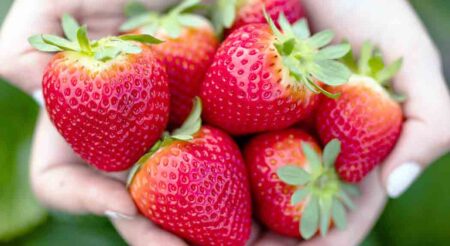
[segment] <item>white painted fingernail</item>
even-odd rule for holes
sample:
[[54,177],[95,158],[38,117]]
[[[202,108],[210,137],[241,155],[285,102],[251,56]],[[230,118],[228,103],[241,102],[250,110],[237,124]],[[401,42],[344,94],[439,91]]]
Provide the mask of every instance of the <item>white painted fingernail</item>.
[[38,105],[42,107],[44,104],[43,93],[41,89],[37,89],[39,90],[35,90],[32,94],[33,99],[38,103]]
[[421,172],[421,168],[419,164],[414,162],[406,162],[392,171],[388,178],[387,183],[387,192],[390,198],[394,198],[398,197],[406,191],[413,182],[419,175]]
[[104,214],[111,219],[123,219],[130,220],[134,218],[135,217],[127,215],[114,211],[110,210],[106,210]]

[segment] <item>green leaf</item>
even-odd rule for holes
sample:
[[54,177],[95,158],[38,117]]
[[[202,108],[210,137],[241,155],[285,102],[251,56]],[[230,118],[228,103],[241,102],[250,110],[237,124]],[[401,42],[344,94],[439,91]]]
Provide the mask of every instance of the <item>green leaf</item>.
[[190,114],[181,127],[173,131],[172,136],[181,135],[187,135],[191,136],[200,130],[202,122],[201,120],[202,104],[202,103],[199,97],[195,97],[194,100],[192,109]]
[[114,46],[115,47],[106,47],[98,49],[95,53],[95,59],[102,61],[104,61],[117,57],[121,51],[122,50],[118,47]]
[[146,13],[134,17],[128,20],[120,26],[119,30],[123,32],[128,31],[129,31],[145,26],[152,23],[152,22],[156,22],[157,16],[154,14],[150,14]]
[[369,66],[370,76],[374,78],[376,78],[377,74],[385,67],[383,59],[381,53],[377,52],[375,52],[375,54],[368,60]]
[[318,153],[314,150],[310,144],[305,142],[302,142],[301,147],[302,145],[302,150],[308,161],[308,163],[311,169],[314,173],[320,171],[322,167],[321,166],[321,158]]
[[301,39],[305,39],[309,37],[310,37],[311,34],[308,25],[307,20],[303,18],[303,19],[300,20],[294,23],[292,27],[294,35],[298,38]]
[[296,42],[297,41],[293,38],[290,39],[286,41],[281,45],[274,43],[275,47],[276,47],[278,52],[283,56],[289,56],[292,52],[294,49]]
[[388,66],[383,69],[376,75],[376,79],[382,84],[384,84],[393,77],[395,76],[395,75],[400,69],[402,65],[403,59],[401,58],[399,59],[398,59]]
[[46,34],[42,34],[41,36],[44,43],[54,46],[62,50],[78,51],[78,47],[73,43],[63,38],[53,35]]
[[320,213],[320,227],[321,235],[324,236],[326,235],[329,228],[333,199],[329,196],[324,196],[326,197],[322,197],[319,199]]
[[342,190],[337,194],[338,196],[345,205],[349,208],[353,210],[354,208],[355,210],[355,206],[351,199],[348,195],[347,193]]
[[304,189],[299,189],[294,192],[291,198],[291,205],[295,205],[301,202],[309,195],[310,191],[308,188],[302,188]]
[[272,31],[274,35],[282,39],[283,35],[275,24],[273,20],[268,14],[265,8],[263,8],[263,12],[264,16]]
[[312,237],[317,231],[319,227],[319,207],[318,202],[316,197],[312,196],[303,211],[302,216],[300,222],[300,232],[301,236],[305,239],[308,239]]
[[197,15],[191,14],[183,14],[178,17],[179,24],[180,22],[183,26],[192,27],[199,27],[203,25],[204,25],[205,21],[203,18],[203,17]]
[[45,52],[55,52],[63,50],[58,47],[45,43],[43,39],[42,40],[42,35],[34,35],[30,37],[29,36],[28,41],[32,47],[33,47],[40,51]]
[[176,38],[180,36],[182,32],[182,27],[181,23],[179,23],[177,19],[171,18],[166,18],[161,24],[161,25],[171,38]]
[[352,73],[346,66],[336,61],[330,60],[316,60],[317,69],[311,71],[312,75],[317,79],[322,82],[329,85],[336,86],[341,85],[347,82]]
[[146,44],[158,44],[164,42],[150,35],[146,34],[137,35],[133,35],[129,34],[131,35],[123,35],[119,36],[119,39],[126,41],[134,41]]
[[235,20],[236,16],[237,0],[217,0],[213,8],[212,15],[212,21],[217,34],[221,34],[222,33],[224,28],[230,28],[233,24]]
[[333,99],[337,99],[340,95],[340,93],[336,93],[334,94],[327,91],[317,84],[309,80],[308,83],[304,83],[307,85],[310,84],[310,86],[314,88],[313,92],[317,93],[321,93],[328,97]]
[[340,201],[336,199],[333,199],[332,206],[332,218],[337,228],[342,230],[346,228],[346,212],[344,207]]
[[145,13],[148,11],[145,5],[139,2],[135,1],[131,1],[127,3],[124,8],[124,12],[127,17],[134,17]]
[[77,31],[79,28],[80,27],[77,21],[71,16],[67,14],[64,14],[62,18],[62,24],[63,30],[65,35],[70,41],[75,42],[77,41]]
[[78,43],[81,49],[81,51],[89,53],[93,52],[92,51],[89,39],[87,35],[87,30],[86,26],[83,26],[79,28],[77,32],[77,37]]
[[373,44],[367,41],[365,41],[361,49],[359,62],[358,63],[358,69],[361,75],[369,75],[370,69],[369,65],[369,61],[372,56],[372,55],[374,48]]
[[329,46],[325,48],[320,50],[315,57],[315,59],[320,60],[333,59],[337,59],[342,57],[349,52],[351,47],[350,46],[349,44],[339,44],[337,45]]
[[174,13],[180,13],[197,5],[200,4],[200,0],[185,0],[183,1],[171,11],[169,12]]
[[193,136],[191,135],[172,135],[171,138],[183,141],[188,141],[193,139]]
[[345,183],[342,183],[341,181],[341,186],[344,191],[345,192],[352,196],[356,196],[360,195],[360,192],[357,186]]
[[[354,57],[352,49],[350,49],[348,53],[345,56],[340,59],[340,61],[344,64],[354,73],[356,73],[358,68],[357,67],[356,61]],[[349,44],[349,42],[345,40],[345,41],[341,43],[348,44]]]
[[116,44],[116,47],[120,49],[120,51],[129,54],[137,54],[141,52],[143,52],[142,51],[141,47],[140,47],[134,43],[129,42],[125,41],[121,41]]
[[283,12],[279,14],[278,22],[284,34],[290,36],[294,36],[294,33],[290,23],[289,22]]
[[322,31],[313,35],[313,36],[308,39],[309,42],[317,48],[320,48],[327,45],[331,42],[334,37],[334,33],[332,31],[328,30],[323,30],[325,31]]
[[332,139],[325,147],[323,153],[323,161],[325,166],[327,167],[331,167],[334,165],[335,161],[341,150],[341,144],[339,140],[337,139]]
[[310,181],[310,175],[304,170],[300,167],[293,165],[287,165],[281,167],[277,169],[277,174],[280,179],[281,180],[287,184],[292,185],[303,185]]

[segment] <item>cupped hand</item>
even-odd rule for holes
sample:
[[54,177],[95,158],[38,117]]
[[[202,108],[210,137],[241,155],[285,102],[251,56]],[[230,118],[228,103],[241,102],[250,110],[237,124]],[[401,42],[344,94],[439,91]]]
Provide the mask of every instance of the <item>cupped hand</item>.
[[310,23],[318,30],[331,29],[337,34],[335,41],[339,41],[347,38],[357,51],[367,39],[379,46],[388,63],[392,62],[399,57],[403,57],[403,67],[394,80],[394,86],[397,91],[405,95],[407,99],[402,105],[405,118],[402,133],[396,146],[390,155],[380,167],[365,179],[361,185],[361,195],[356,201],[357,209],[349,214],[349,221],[346,231],[333,230],[325,237],[317,237],[310,241],[302,242],[270,233],[263,233],[256,245],[358,245],[365,237],[377,220],[386,200],[386,194],[393,198],[400,196],[413,182],[425,168],[429,166],[435,159],[449,151],[450,147],[450,99],[448,90],[443,76],[439,54],[422,24],[412,8],[406,0],[386,0],[370,1],[348,0],[322,1],[304,0],[302,2],[307,10]]
[[[51,123],[46,112],[42,110],[36,130],[32,149],[31,168],[31,182],[36,195],[47,206],[64,211],[78,214],[89,213],[108,216],[124,239],[131,245],[161,245],[161,241],[166,245],[186,245],[184,241],[173,235],[161,229],[139,214],[125,186],[126,173],[107,174],[94,170],[76,156]],[[26,40],[32,35],[44,33],[61,35],[62,31],[60,25],[60,18],[65,13],[71,14],[82,23],[87,24],[93,39],[109,35],[114,35],[123,21],[123,7],[127,0],[68,1],[70,0],[16,0],[13,5],[5,21],[0,34],[0,75],[27,92],[31,92],[41,87],[42,73],[52,55],[43,53],[33,49]],[[157,9],[162,8],[175,1],[147,1],[148,6]]]

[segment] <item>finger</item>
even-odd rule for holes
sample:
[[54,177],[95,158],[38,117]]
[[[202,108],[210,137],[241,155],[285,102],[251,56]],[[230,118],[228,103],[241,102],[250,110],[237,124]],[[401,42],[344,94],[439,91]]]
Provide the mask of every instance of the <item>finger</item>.
[[257,222],[253,221],[252,220],[252,225],[250,237],[246,244],[247,245],[254,245],[255,241],[256,242],[260,235],[261,231],[261,229]]
[[138,216],[132,219],[112,218],[111,220],[113,224],[122,237],[127,241],[129,245],[140,246],[157,246],[161,245],[174,246],[182,246],[187,245],[183,240],[151,223],[146,217]]
[[402,134],[395,148],[383,165],[382,174],[382,179],[389,196],[394,198],[400,196],[413,182],[428,165],[432,163],[435,158],[439,157],[442,153],[443,149],[436,140],[432,133],[436,129],[431,129],[425,122],[415,119],[411,119],[404,124]]
[[42,73],[51,56],[51,55],[36,51],[30,46],[26,40],[33,35],[43,33],[48,33],[59,34],[59,24],[57,20],[47,14],[40,1],[15,1],[4,21],[0,35],[0,75],[14,83],[26,91],[30,93],[34,90],[40,87],[40,82],[42,77]]
[[374,225],[383,209],[386,202],[386,196],[379,179],[379,170],[377,169],[370,174],[363,182],[361,185],[361,195],[355,199],[356,209],[348,214],[348,224],[345,230],[332,229],[324,238],[319,236],[309,241],[299,244],[305,246],[323,246],[327,245],[340,246],[340,245],[344,246],[359,245]]
[[74,213],[93,213],[98,215],[102,215],[106,212],[111,212],[124,215],[129,217],[137,214],[136,208],[123,182],[106,176],[83,163],[74,155],[72,151],[52,125],[46,113],[44,112],[40,115],[38,125],[36,131],[32,150],[31,169],[31,178],[33,189],[39,199],[45,204],[50,207]]
[[296,239],[282,236],[273,232],[268,232],[265,234],[259,239],[257,241],[255,244],[257,246],[293,246],[298,244],[298,240]]

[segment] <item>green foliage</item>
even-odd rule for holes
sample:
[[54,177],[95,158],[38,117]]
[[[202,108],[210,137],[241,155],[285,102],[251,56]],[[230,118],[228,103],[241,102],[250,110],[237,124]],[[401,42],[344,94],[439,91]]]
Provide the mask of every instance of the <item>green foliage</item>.
[[0,80],[0,170],[0,242],[8,240],[25,232],[42,222],[46,215],[45,210],[39,206],[32,194],[28,181],[28,160],[30,145],[30,141],[34,128],[34,124],[37,113],[37,107],[33,101],[23,93]]

